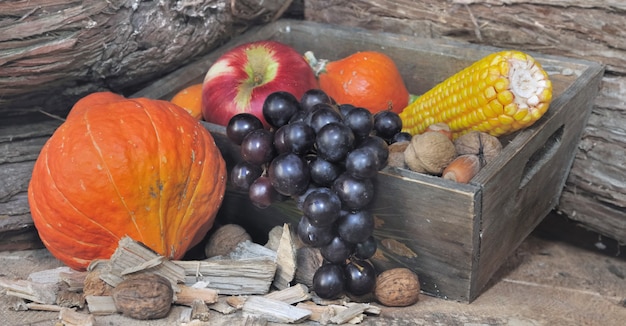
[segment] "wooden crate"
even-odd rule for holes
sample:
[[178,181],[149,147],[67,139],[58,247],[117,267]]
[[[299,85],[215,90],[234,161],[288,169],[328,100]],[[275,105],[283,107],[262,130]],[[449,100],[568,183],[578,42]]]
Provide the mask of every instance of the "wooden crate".
[[[504,147],[502,154],[485,168],[468,184],[459,184],[436,177],[396,168],[385,168],[376,178],[376,195],[373,208],[377,219],[376,237],[381,251],[373,260],[379,269],[401,266],[410,268],[419,274],[423,291],[428,294],[459,301],[470,302],[477,297],[506,258],[556,205],[574,157],[576,148],[598,89],[603,67],[594,62],[533,54],[550,74],[555,90],[554,98],[548,113],[532,127],[502,139]],[[200,81],[214,60],[228,49],[245,42],[263,39],[273,39],[289,44],[299,51],[313,50],[318,58],[337,59],[360,50],[378,50],[391,56],[399,66],[410,92],[419,94],[485,55],[499,49],[441,40],[428,40],[392,34],[387,34],[308,22],[283,20],[254,30],[235,39],[198,62],[188,65],[134,95],[168,99],[184,86]],[[264,210],[257,209],[247,201],[245,194],[229,191],[220,211],[221,217],[244,225],[252,231],[266,232],[271,226],[287,221],[295,221],[299,216],[292,203],[282,203]],[[225,139],[223,127],[205,124],[215,137],[226,159],[231,165],[238,160],[238,149]]]

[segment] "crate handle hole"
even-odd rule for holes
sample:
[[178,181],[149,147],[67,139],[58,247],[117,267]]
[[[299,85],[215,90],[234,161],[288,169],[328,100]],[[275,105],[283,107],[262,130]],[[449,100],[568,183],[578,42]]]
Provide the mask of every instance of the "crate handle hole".
[[547,140],[545,144],[534,153],[531,156],[526,163],[523,171],[519,189],[523,189],[533,177],[545,164],[548,161],[553,157],[560,147],[565,125],[561,125]]

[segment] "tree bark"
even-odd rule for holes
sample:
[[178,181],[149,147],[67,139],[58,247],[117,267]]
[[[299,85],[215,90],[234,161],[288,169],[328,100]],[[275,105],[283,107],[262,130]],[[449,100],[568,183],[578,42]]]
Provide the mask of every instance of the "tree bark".
[[600,62],[607,66],[599,96],[595,100],[593,111],[582,137],[577,154],[558,205],[558,211],[592,229],[626,244],[626,166],[624,162],[626,152],[626,2],[619,0],[425,0],[418,1],[408,0],[310,0],[305,2],[305,19],[310,20],[345,25],[429,38],[450,38],[460,41],[580,58]]
[[0,114],[5,116],[28,113],[39,110],[65,113],[78,98],[97,90],[109,90],[120,93],[129,93],[146,83],[173,70],[220,45],[226,40],[243,32],[250,26],[270,21],[282,13],[291,2],[287,0],[210,0],[206,1],[186,0],[163,0],[159,1],[135,0],[12,0],[0,2]]

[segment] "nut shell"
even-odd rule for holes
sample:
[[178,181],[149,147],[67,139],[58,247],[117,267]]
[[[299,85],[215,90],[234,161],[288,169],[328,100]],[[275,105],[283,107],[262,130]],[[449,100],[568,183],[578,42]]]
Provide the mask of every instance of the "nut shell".
[[472,131],[463,135],[462,135],[454,141],[455,148],[459,156],[460,155],[471,154],[478,155],[481,160],[481,167],[492,161],[495,157],[499,155],[502,150],[502,145],[499,139],[496,137],[483,132],[476,131]]
[[227,224],[218,228],[210,237],[205,247],[205,254],[207,258],[218,256],[227,255],[235,249],[239,243],[246,241],[251,241],[251,237],[244,228],[236,224]]
[[125,316],[140,320],[157,319],[166,317],[170,311],[173,300],[173,290],[169,281],[164,277],[154,274],[138,274],[122,281],[111,291],[116,308]]
[[445,135],[437,131],[429,131],[414,136],[404,153],[406,165],[412,170],[416,172],[437,175],[441,174],[443,170],[457,155],[454,143]]
[[374,290],[374,294],[378,302],[386,306],[393,307],[403,307],[415,304],[419,301],[420,285],[418,277],[414,272],[407,268],[395,268],[384,271],[378,276],[376,282],[376,286]]

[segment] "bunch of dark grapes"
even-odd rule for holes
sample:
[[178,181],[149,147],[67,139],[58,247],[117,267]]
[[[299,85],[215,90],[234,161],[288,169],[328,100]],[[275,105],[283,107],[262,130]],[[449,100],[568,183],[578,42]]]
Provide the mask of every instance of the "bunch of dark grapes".
[[376,271],[368,259],[374,255],[377,245],[373,235],[374,217],[368,207],[374,196],[374,186],[372,179],[386,164],[388,156],[388,144],[405,139],[407,135],[401,132],[402,124],[398,115],[391,111],[381,111],[373,115],[369,110],[347,104],[336,104],[329,96],[319,89],[310,89],[299,99],[287,92],[276,92],[269,95],[263,104],[263,116],[271,127],[266,130],[258,118],[251,114],[244,113],[233,116],[226,128],[228,139],[240,146],[242,161],[232,168],[230,179],[233,185],[240,190],[248,192],[251,202],[258,207],[265,208],[277,200],[292,197],[303,214],[297,226],[298,237],[307,245],[319,248],[325,262],[316,272],[313,278],[313,289],[320,298],[331,299],[336,298],[345,293],[358,296],[370,293],[375,285]]

